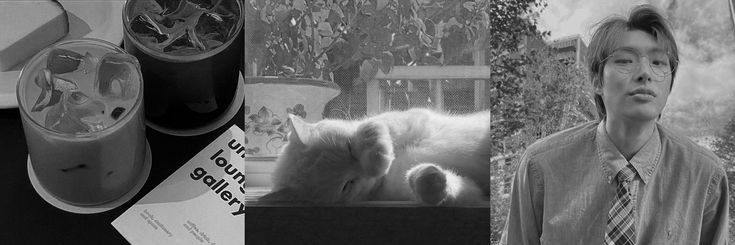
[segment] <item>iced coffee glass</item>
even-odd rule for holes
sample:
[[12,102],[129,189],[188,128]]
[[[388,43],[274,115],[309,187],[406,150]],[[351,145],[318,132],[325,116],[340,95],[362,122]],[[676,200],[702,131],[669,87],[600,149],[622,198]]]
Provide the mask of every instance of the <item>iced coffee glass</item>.
[[146,119],[150,125],[170,131],[185,131],[205,127],[225,114],[235,95],[237,87],[243,39],[242,29],[243,21],[241,0],[128,0],[123,8],[124,38],[124,47],[141,62],[143,76],[145,80]]
[[98,205],[115,200],[130,191],[142,176],[146,150],[145,125],[143,114],[143,83],[139,64],[135,57],[109,42],[93,39],[82,39],[59,42],[39,52],[23,67],[17,87],[17,97],[32,168],[41,186],[59,200],[78,206]]

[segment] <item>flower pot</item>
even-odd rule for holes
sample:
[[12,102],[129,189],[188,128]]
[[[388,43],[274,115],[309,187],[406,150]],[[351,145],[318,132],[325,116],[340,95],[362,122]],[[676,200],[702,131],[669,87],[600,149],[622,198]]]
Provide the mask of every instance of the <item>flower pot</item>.
[[310,122],[315,122],[322,119],[322,113],[326,104],[340,93],[340,89],[338,85],[332,82],[320,80],[299,78],[267,77],[245,77],[245,122],[244,126],[246,150],[245,154],[247,160],[265,160],[270,161],[276,158],[279,151],[287,142],[290,129],[290,120],[287,114],[293,114],[301,117]]

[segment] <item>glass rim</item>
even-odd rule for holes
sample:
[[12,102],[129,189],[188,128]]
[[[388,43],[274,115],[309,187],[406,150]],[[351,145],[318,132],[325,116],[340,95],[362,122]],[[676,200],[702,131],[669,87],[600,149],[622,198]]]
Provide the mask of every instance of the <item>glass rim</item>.
[[16,84],[16,98],[18,101],[18,107],[21,114],[28,119],[31,123],[25,123],[41,130],[46,135],[51,135],[62,138],[73,138],[80,139],[96,137],[107,134],[121,127],[131,120],[135,112],[142,109],[143,97],[144,90],[142,73],[140,65],[136,57],[134,64],[140,76],[140,81],[138,84],[138,94],[133,105],[130,109],[130,112],[125,114],[122,118],[116,120],[113,124],[98,131],[92,132],[70,133],[61,132],[47,128],[47,127],[34,119],[27,110],[25,104],[26,90],[25,86],[30,81],[28,77],[32,69],[30,69],[38,59],[45,55],[48,55],[52,49],[76,43],[83,43],[87,45],[97,45],[115,52],[131,55],[128,52],[116,45],[105,40],[93,38],[80,38],[76,39],[66,40],[57,42],[43,49],[30,58],[26,64],[22,68]]
[[221,45],[211,50],[201,53],[189,55],[173,55],[155,50],[143,44],[132,31],[129,26],[128,9],[133,7],[135,2],[142,0],[126,0],[122,9],[122,18],[124,33],[135,47],[148,55],[168,62],[181,63],[197,61],[209,58],[220,53],[230,46],[242,31],[244,24],[244,7],[240,0],[234,0],[237,4],[240,12],[236,26],[236,32],[225,42]]

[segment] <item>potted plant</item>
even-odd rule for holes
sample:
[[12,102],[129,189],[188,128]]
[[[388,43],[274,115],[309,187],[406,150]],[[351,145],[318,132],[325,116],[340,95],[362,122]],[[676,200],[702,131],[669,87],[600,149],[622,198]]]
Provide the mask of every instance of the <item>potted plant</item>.
[[[281,100],[284,108],[305,108],[307,121],[311,117],[321,117],[321,108],[311,108],[297,101],[304,99],[319,100],[325,104],[341,91],[349,93],[353,87],[374,79],[379,70],[387,74],[397,65],[434,65],[457,64],[472,58],[468,55],[484,38],[489,25],[489,2],[485,0],[299,0],[252,0],[245,3],[245,62],[246,90],[256,91],[253,84],[281,84],[271,92],[260,91],[255,95],[270,97],[266,100]],[[251,107],[252,120],[245,122],[254,122],[261,128],[266,124],[278,124],[271,135],[281,141],[285,140],[285,132],[279,131],[280,125],[288,124],[287,117],[262,106]],[[304,86],[322,87],[324,92],[306,91]],[[306,95],[284,94],[289,91]],[[261,118],[268,117],[278,121],[268,121]],[[285,86],[297,86],[291,90]]]

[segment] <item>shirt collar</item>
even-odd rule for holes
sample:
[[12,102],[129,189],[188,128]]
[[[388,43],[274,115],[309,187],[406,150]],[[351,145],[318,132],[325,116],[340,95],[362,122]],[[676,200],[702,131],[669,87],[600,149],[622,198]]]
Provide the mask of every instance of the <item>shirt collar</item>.
[[[608,183],[611,183],[619,171],[626,166],[628,162],[609,138],[605,128],[605,121],[603,120],[598,125],[596,135],[597,154],[607,178]],[[656,124],[653,134],[639,151],[631,158],[630,162],[644,183],[647,184],[653,173],[658,163],[661,152],[661,142],[658,127]]]

